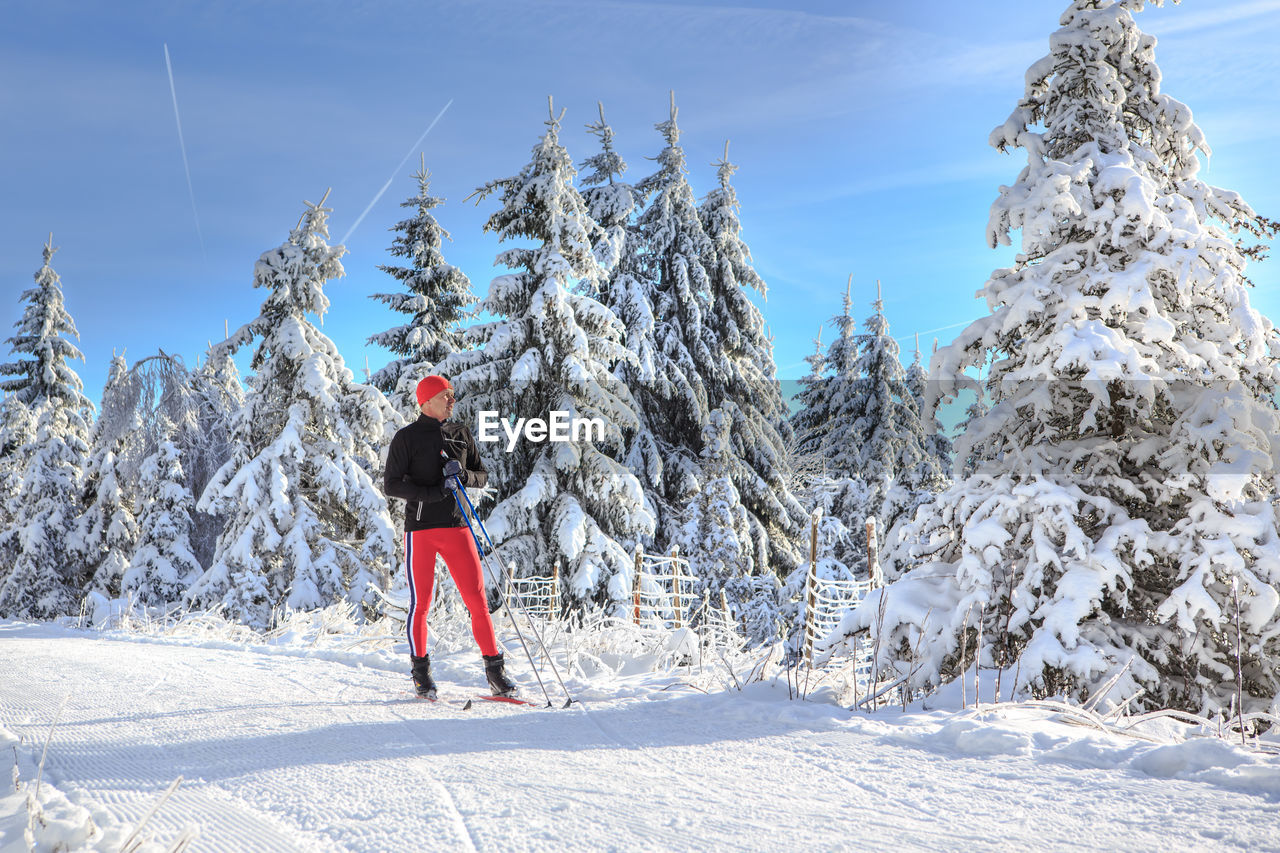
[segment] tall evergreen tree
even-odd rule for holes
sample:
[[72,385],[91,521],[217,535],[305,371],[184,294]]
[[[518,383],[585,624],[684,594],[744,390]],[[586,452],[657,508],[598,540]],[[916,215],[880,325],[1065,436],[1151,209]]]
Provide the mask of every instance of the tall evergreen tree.
[[[598,300],[617,316],[624,329],[622,342],[631,357],[618,359],[613,369],[614,380],[624,385],[633,400],[643,400],[659,377],[666,375],[666,356],[655,340],[655,287],[645,271],[642,241],[633,221],[644,204],[644,194],[635,186],[622,180],[628,165],[613,146],[614,133],[604,117],[603,105],[599,103],[599,121],[588,124],[586,129],[601,140],[601,152],[585,160],[582,196],[590,216],[601,228],[594,242],[594,256],[605,274],[605,281],[598,289]],[[661,513],[655,498],[659,495],[664,463],[663,451],[647,419],[638,415],[637,426],[628,437],[624,463],[640,482],[647,512],[656,520]]]
[[[19,403],[8,394],[0,399],[0,531],[8,529],[14,520],[17,509],[16,500],[19,496],[22,475],[34,449],[35,431],[35,422],[32,411],[27,405]],[[0,549],[0,560],[7,556]],[[0,578],[6,571],[0,567]],[[7,560],[1,565],[9,565]]]
[[[812,367],[799,399],[801,406],[791,420],[797,444],[811,460],[803,476],[802,501],[811,510],[821,508],[819,566],[832,579],[863,575],[867,572],[865,518],[877,514],[879,497],[863,478],[858,446],[866,437],[855,428],[855,409],[864,391],[860,373],[857,324],[852,315],[852,274],[849,274],[842,313],[829,320],[837,332],[824,354],[819,347],[807,360]],[[791,573],[786,584],[793,595],[799,595],[808,566],[807,561]],[[803,627],[801,620],[793,623],[793,636]]]
[[35,275],[36,286],[21,294],[20,300],[27,303],[23,318],[14,324],[19,331],[5,342],[11,344],[11,354],[19,356],[17,360],[0,365],[0,375],[11,377],[0,381],[0,390],[10,394],[14,402],[32,405],[53,400],[74,410],[86,422],[91,416],[94,407],[82,394],[83,384],[68,362],[72,360],[84,361],[84,356],[72,341],[80,339],[75,324],[65,308],[60,278],[50,265],[55,249],[51,235],[43,251],[44,263]]
[[31,417],[12,415],[7,419],[13,439],[23,433],[33,435],[29,445],[12,451],[19,462],[17,489],[9,502],[7,525],[0,533],[0,618],[47,619],[72,612],[78,603],[80,573],[69,542],[80,510],[79,497],[88,449],[88,426],[93,406],[82,394],[82,383],[67,360],[84,358],[71,340],[79,337],[72,319],[65,309],[59,276],[50,265],[55,250],[51,236],[43,251],[43,266],[35,273],[35,286],[20,296],[27,304],[22,319],[15,324],[18,333],[7,340],[17,360],[0,366],[0,373],[11,377],[0,382],[0,388],[9,393],[4,405],[26,407]]
[[610,601],[627,596],[632,562],[630,548],[653,529],[638,481],[619,462],[627,437],[638,425],[627,388],[612,380],[611,365],[627,356],[618,318],[590,295],[602,274],[592,250],[595,225],[572,182],[576,172],[559,140],[560,120],[552,111],[530,161],[517,175],[491,182],[477,191],[482,198],[499,192],[502,206],[484,226],[503,240],[526,239],[534,245],[500,252],[496,262],[515,271],[494,279],[480,308],[497,319],[470,328],[467,338],[477,349],[450,357],[443,368],[460,392],[459,416],[473,421],[479,411],[497,411],[500,417],[548,419],[554,410],[576,419],[599,419],[605,435],[561,443],[520,442],[510,452],[490,451],[485,457],[498,502],[487,523],[501,559],[546,575],[558,560],[570,581],[570,594],[579,601]]
[[858,358],[854,367],[857,377],[849,407],[841,414],[850,419],[851,432],[862,439],[846,450],[846,458],[852,457],[854,469],[874,493],[876,505],[881,503],[893,483],[927,455],[918,412],[900,360],[898,343],[889,334],[889,324],[884,315],[880,286],[877,281],[877,298],[873,304],[874,312],[864,323],[864,333],[857,336]]
[[854,422],[868,437],[862,449],[862,470],[873,501],[872,508],[880,529],[882,542],[891,543],[897,535],[899,525],[908,520],[943,487],[948,480],[921,415],[920,405],[900,360],[898,343],[890,336],[877,281],[876,313],[865,322],[866,334],[859,336],[861,385],[859,418]]
[[750,251],[741,237],[740,205],[730,180],[737,167],[728,161],[728,141],[723,157],[716,165],[719,185],[708,194],[698,212],[712,251],[706,260],[710,301],[704,333],[717,369],[706,380],[709,404],[718,408],[732,402],[735,452],[730,460],[730,472],[759,533],[756,538],[764,547],[756,556],[757,566],[768,566],[780,577],[786,577],[802,559],[796,544],[807,514],[789,489],[791,471],[786,445],[791,432],[772,349],[762,315],[748,297],[748,289],[764,296],[768,288],[753,268]]
[[[971,421],[958,453],[974,458],[975,470],[941,495],[934,511],[914,523],[912,557],[924,563],[886,591],[882,665],[918,646],[911,683],[926,686],[955,676],[959,639],[982,619],[981,663],[1015,668],[1019,693],[1085,695],[1114,679],[1109,699],[1157,707],[1178,707],[1212,715],[1230,707],[1235,690],[1237,626],[1241,634],[1245,710],[1276,710],[1280,681],[1280,537],[1274,498],[1280,422],[1274,404],[1280,343],[1270,323],[1249,306],[1240,238],[1271,230],[1238,196],[1200,181],[1197,152],[1209,150],[1187,107],[1160,91],[1153,38],[1139,31],[1130,13],[1141,1],[1075,0],[1064,13],[1048,55],[1031,67],[1023,100],[990,138],[996,148],[1024,147],[1028,164],[993,204],[987,233],[993,247],[1021,228],[1022,249],[1011,268],[995,270],[982,293],[991,310],[935,356],[932,368],[950,394],[968,385],[964,372],[993,358],[986,386],[993,408]],[[857,625],[872,626],[880,601],[875,595],[858,611]],[[1233,592],[1238,588],[1241,618],[1235,625]]]
[[[888,546],[897,542],[904,526],[924,507],[928,507],[937,495],[950,482],[951,444],[937,416],[937,400],[929,394],[927,375],[922,363],[917,337],[913,362],[903,376],[910,398],[902,410],[904,417],[904,441],[899,456],[899,468],[880,506],[879,517],[885,526],[881,541]],[[888,578],[896,578],[908,567],[889,560],[882,560],[882,571]],[[901,558],[908,548],[889,549],[889,554]]]
[[342,600],[370,605],[375,586],[385,586],[397,548],[385,498],[377,484],[381,449],[401,420],[377,388],[356,384],[333,343],[308,318],[323,315],[329,304],[322,285],[344,273],[340,260],[344,247],[328,245],[327,213],[322,202],[307,205],[299,223],[282,245],[263,254],[255,265],[254,284],[269,291],[259,316],[234,333],[219,349],[232,352],[258,338],[245,404],[235,416],[231,457],[213,477],[200,500],[199,509],[225,518],[212,565],[191,588],[188,597],[197,605],[223,604],[229,614],[256,628],[267,627],[274,607],[311,609]]
[[[806,358],[811,372],[800,380],[801,390],[797,397],[798,409],[792,418],[795,451],[793,455],[794,490],[805,508],[822,511],[818,526],[818,569],[820,577],[840,580],[851,579],[866,573],[865,527],[863,523],[870,503],[865,484],[859,478],[836,475],[822,450],[827,434],[833,426],[827,406],[829,399],[828,385],[838,381],[838,377],[826,375],[827,357],[822,349],[820,327],[814,353]],[[807,561],[797,568],[786,581],[792,598],[800,594],[809,565]]]
[[460,269],[446,262],[442,250],[443,242],[451,237],[430,212],[445,201],[429,193],[430,174],[426,168],[424,157],[421,169],[413,177],[418,181],[418,193],[400,205],[417,211],[414,216],[398,223],[393,230],[399,232],[390,250],[393,256],[408,259],[409,267],[382,265],[378,267],[401,283],[407,292],[373,295],[393,310],[410,318],[406,323],[370,337],[368,342],[387,348],[399,357],[372,375],[371,384],[390,396],[397,411],[409,418],[417,418],[417,405],[414,393],[417,382],[450,354],[461,350],[465,346],[459,325],[475,301],[470,280]]
[[652,342],[638,345],[642,351],[654,354],[651,362],[641,361],[640,370],[630,382],[647,445],[633,448],[630,467],[642,473],[646,491],[658,509],[657,547],[663,549],[680,539],[681,513],[698,491],[702,430],[711,407],[703,378],[716,370],[705,332],[710,294],[710,279],[705,265],[714,248],[701,223],[693,191],[688,182],[684,151],[679,142],[678,112],[672,92],[669,118],[655,126],[667,144],[657,157],[658,170],[638,183],[637,189],[649,202],[636,221],[635,232],[642,264],[637,277],[643,289],[632,298],[648,298],[653,319]]

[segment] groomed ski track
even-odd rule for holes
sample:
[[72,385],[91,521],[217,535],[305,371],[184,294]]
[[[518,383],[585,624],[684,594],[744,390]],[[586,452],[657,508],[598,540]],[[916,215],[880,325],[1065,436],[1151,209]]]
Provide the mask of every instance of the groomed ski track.
[[[582,702],[564,711],[475,702],[466,712],[453,702],[425,703],[407,696],[408,677],[385,660],[225,643],[196,644],[4,622],[0,626],[0,725],[37,753],[52,728],[44,781],[106,819],[136,824],[178,775],[185,780],[147,825],[148,834],[161,843],[193,826],[200,830],[192,851],[641,850],[1057,850],[1280,849],[1275,792],[1238,790],[1205,782],[1145,775],[1107,758],[1108,744],[934,717],[909,725],[856,715],[829,705],[790,701],[775,687],[710,694],[629,682],[582,684]],[[439,664],[442,697],[464,699],[480,686],[478,656]],[[526,667],[512,667],[530,695]]]

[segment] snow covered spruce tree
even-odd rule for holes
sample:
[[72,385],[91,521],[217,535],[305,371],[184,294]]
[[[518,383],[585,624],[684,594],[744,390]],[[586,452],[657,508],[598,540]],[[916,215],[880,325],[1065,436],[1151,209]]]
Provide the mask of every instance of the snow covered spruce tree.
[[17,360],[0,365],[0,390],[7,392],[5,407],[22,406],[29,410],[29,417],[13,415],[5,419],[10,431],[7,440],[30,434],[32,440],[11,452],[16,458],[17,489],[9,501],[5,528],[0,531],[0,618],[47,619],[70,613],[78,606],[84,573],[74,557],[74,528],[78,517],[93,406],[82,394],[82,382],[67,361],[84,357],[71,341],[79,338],[74,322],[65,309],[59,276],[50,265],[55,250],[51,236],[43,251],[43,265],[35,274],[35,287],[25,291],[20,299],[27,304],[15,335],[6,340]]
[[802,406],[791,418],[798,445],[821,459],[829,476],[858,476],[861,471],[861,460],[858,455],[861,438],[854,430],[853,411],[859,396],[859,377],[857,324],[852,315],[852,275],[850,275],[843,303],[843,312],[829,320],[836,330],[836,337],[828,346],[825,354],[818,352],[806,359],[812,368],[801,400]]
[[498,503],[486,523],[502,561],[515,563],[518,573],[548,574],[559,561],[574,601],[618,601],[628,595],[633,561],[629,550],[654,528],[638,482],[617,460],[638,423],[627,388],[613,379],[610,367],[628,354],[621,344],[622,328],[614,314],[586,293],[595,292],[601,271],[591,249],[595,225],[572,182],[576,172],[558,137],[561,121],[551,112],[545,133],[534,147],[532,159],[517,175],[491,182],[476,191],[481,198],[500,192],[501,207],[484,226],[504,240],[526,239],[535,245],[501,251],[496,262],[516,271],[494,278],[480,308],[496,318],[468,329],[468,340],[476,349],[454,355],[440,367],[460,391],[459,416],[475,424],[479,411],[497,412],[497,417],[549,419],[554,411],[569,419],[597,419],[604,435],[579,433],[572,442],[538,442],[521,439],[506,453],[500,445],[482,444]]
[[[1115,678],[1108,699],[1155,707],[1176,707],[1211,715],[1230,707],[1235,691],[1237,626],[1241,634],[1245,710],[1280,710],[1280,548],[1275,501],[1277,445],[1277,336],[1270,323],[1250,307],[1241,239],[1271,230],[1237,195],[1202,183],[1197,154],[1209,150],[1187,107],[1160,91],[1153,38],[1139,31],[1131,17],[1142,1],[1077,0],[1065,11],[1047,56],[1030,68],[1024,100],[990,138],[997,149],[1025,148],[1028,165],[993,204],[987,237],[993,247],[1021,228],[1022,249],[1011,268],[996,270],[982,292],[991,311],[934,356],[932,371],[952,394],[966,385],[964,370],[993,358],[986,386],[993,407],[971,421],[956,447],[976,468],[946,491],[904,538],[920,566],[865,603],[847,622],[848,630],[874,629],[882,605],[881,666],[894,665],[922,688],[957,676],[960,639],[968,634],[969,660],[981,635],[980,663],[1010,669],[1012,693],[1082,697]],[[1233,592],[1238,591],[1241,618],[1236,626]]]
[[385,586],[397,548],[385,499],[377,485],[381,448],[401,420],[377,388],[356,383],[333,343],[312,324],[308,315],[322,316],[330,303],[322,291],[324,283],[344,274],[339,258],[346,249],[326,244],[328,212],[321,203],[308,203],[299,223],[282,245],[263,254],[255,266],[254,285],[269,290],[258,317],[237,330],[218,349],[229,353],[259,338],[245,402],[233,421],[231,457],[213,477],[200,499],[199,510],[223,516],[224,525],[211,566],[190,589],[187,596],[194,605],[224,605],[228,614],[258,629],[268,627],[273,608],[314,609],[337,601],[370,604],[374,586]]
[[748,297],[748,289],[765,296],[768,288],[752,266],[751,252],[741,237],[740,205],[730,180],[737,167],[728,161],[728,141],[722,158],[717,164],[718,186],[708,193],[698,212],[712,252],[707,259],[709,301],[705,331],[715,370],[703,376],[710,406],[721,407],[730,402],[733,453],[728,457],[730,474],[750,515],[756,544],[755,565],[785,578],[800,562],[799,540],[807,514],[790,490],[791,469],[786,447],[791,432],[772,349],[762,315]]
[[[879,508],[869,487],[860,475],[857,449],[864,437],[853,429],[853,416],[849,413],[860,395],[857,324],[852,315],[852,276],[850,274],[841,314],[831,318],[837,334],[823,353],[819,334],[814,354],[806,359],[812,370],[803,380],[798,409],[791,419],[795,446],[801,450],[796,492],[807,509],[821,511],[818,526],[817,576],[824,580],[849,580],[869,577],[865,519]],[[811,568],[807,560],[796,567],[785,580],[784,599],[789,603],[784,607],[791,649],[801,648],[805,630],[804,587]]]
[[[879,517],[883,525],[881,545],[890,545],[898,540],[903,526],[911,521],[918,512],[927,507],[950,482],[952,445],[937,415],[937,398],[929,394],[927,373],[922,362],[917,338],[917,343],[912,364],[904,373],[904,382],[910,398],[904,408],[905,440],[899,469],[880,506]],[[908,568],[890,560],[881,560],[881,570],[886,577],[895,578]],[[908,549],[891,549],[889,553],[900,558]]]
[[874,314],[864,322],[864,333],[856,336],[858,355],[854,368],[856,378],[842,415],[850,420],[849,436],[861,439],[840,452],[872,492],[872,506],[883,529],[890,530],[905,510],[912,508],[921,494],[938,490],[945,476],[930,448],[918,407],[900,360],[898,343],[889,334],[889,324],[884,315],[880,286],[877,281],[877,298],[873,304]]
[[[827,375],[827,356],[822,350],[820,329],[813,355],[806,357],[811,372],[799,381],[801,388],[796,400],[799,407],[792,417],[792,489],[804,507],[822,511],[819,523],[819,564],[822,577],[844,580],[867,574],[864,520],[870,503],[867,487],[861,479],[836,472],[823,450],[829,432],[840,425],[829,409],[832,386],[838,386],[842,380],[838,375]],[[807,562],[799,567],[787,581],[793,595],[800,589],[808,566]],[[839,358],[840,351],[836,349],[833,354]]]
[[142,464],[140,489],[141,493],[138,544],[121,579],[121,593],[145,607],[164,606],[181,602],[184,594],[201,574],[202,569],[193,552],[190,538],[193,527],[191,513],[195,500],[186,485],[186,477],[181,466],[179,449],[171,441],[166,441]]
[[390,250],[393,256],[408,259],[408,267],[385,265],[377,267],[401,283],[407,292],[373,295],[393,310],[410,318],[406,323],[370,337],[368,342],[387,348],[399,357],[372,375],[370,382],[389,396],[398,412],[411,419],[418,417],[414,391],[417,382],[450,354],[464,348],[463,334],[458,327],[475,301],[469,279],[460,269],[446,262],[442,252],[443,241],[451,237],[430,211],[444,203],[442,199],[429,194],[430,173],[426,170],[424,158],[420,171],[413,176],[418,181],[418,194],[402,203],[402,207],[415,208],[416,214],[393,227],[398,234]]
[[84,510],[78,521],[74,549],[77,559],[83,564],[88,583],[86,591],[91,590],[108,598],[116,598],[120,593],[120,583],[130,555],[136,547],[138,532],[134,486],[124,468],[127,443],[137,440],[138,425],[134,403],[136,398],[124,356],[116,354],[110,363],[99,415],[92,432],[91,451],[85,470],[83,504]]
[[[185,487],[195,496],[201,496],[214,476],[233,455],[235,419],[245,401],[244,384],[229,351],[212,345],[195,371],[190,372],[186,380],[188,411],[176,425],[172,439],[180,454],[179,462],[185,477]],[[191,546],[200,566],[212,566],[217,540],[222,530],[223,518],[198,511],[192,518]]]
[[[711,291],[706,262],[714,250],[699,218],[695,197],[688,182],[683,149],[679,143],[678,113],[672,92],[669,118],[655,126],[667,144],[657,157],[658,170],[638,183],[637,190],[649,201],[634,223],[640,264],[634,279],[636,290],[627,296],[636,309],[628,321],[628,346],[640,358],[635,369],[621,368],[635,400],[641,426],[638,440],[629,451],[628,465],[638,476],[657,511],[655,548],[663,552],[680,538],[681,512],[698,492],[702,430],[711,409],[702,377],[713,372],[713,360],[704,326]],[[647,301],[652,325],[641,307]]]
[[[866,541],[864,520],[877,512],[878,503],[862,474],[863,461],[859,453],[866,435],[854,428],[864,385],[861,381],[856,320],[852,317],[852,278],[850,274],[841,314],[831,318],[837,333],[824,354],[819,351],[807,359],[812,367],[800,399],[801,408],[791,417],[797,443],[812,459],[803,478],[802,499],[809,508],[822,508],[821,539],[833,551],[823,551],[821,557],[834,560],[854,572],[866,573]],[[808,564],[798,567],[787,581],[794,593],[802,583]]]
[[[634,400],[642,399],[644,390],[664,368],[665,357],[655,341],[654,284],[645,273],[641,239],[633,221],[644,202],[644,194],[635,186],[621,179],[628,166],[613,145],[614,134],[604,115],[603,105],[598,103],[599,120],[587,125],[587,130],[601,140],[601,152],[583,161],[582,196],[589,214],[599,227],[594,239],[594,255],[604,274],[596,298],[618,318],[624,328],[622,343],[632,357],[618,359],[612,370],[615,379],[625,385]],[[662,476],[663,454],[646,418],[638,417],[636,429],[628,436],[624,464],[640,481],[647,511],[654,519],[660,518],[659,504],[655,502]],[[648,536],[643,544],[653,547]]]

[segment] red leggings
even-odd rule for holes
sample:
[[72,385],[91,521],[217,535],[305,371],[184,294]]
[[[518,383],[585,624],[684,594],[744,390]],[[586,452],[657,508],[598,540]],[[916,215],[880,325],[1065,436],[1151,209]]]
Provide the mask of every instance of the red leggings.
[[470,614],[473,635],[483,655],[492,656],[498,654],[494,630],[488,607],[479,554],[469,529],[465,527],[451,527],[405,532],[405,546],[410,595],[410,605],[407,623],[410,654],[418,657],[427,655],[427,619],[432,600],[437,553],[443,558]]

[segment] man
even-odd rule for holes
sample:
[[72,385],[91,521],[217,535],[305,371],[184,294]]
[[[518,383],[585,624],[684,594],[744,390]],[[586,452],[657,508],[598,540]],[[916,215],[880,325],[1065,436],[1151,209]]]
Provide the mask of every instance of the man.
[[[482,568],[476,544],[454,496],[460,478],[463,486],[481,488],[488,478],[470,430],[462,423],[449,421],[456,399],[448,379],[432,374],[419,381],[415,391],[421,417],[394,435],[385,467],[384,493],[406,500],[405,549],[411,603],[407,623],[413,682],[419,697],[436,699],[436,686],[431,675],[427,644],[427,616],[431,604],[437,554],[442,557],[470,614],[473,635],[483,655],[488,683],[495,696],[514,696],[517,687],[505,673],[503,655],[499,652],[487,603]],[[450,458],[446,464],[442,459],[441,450]]]

